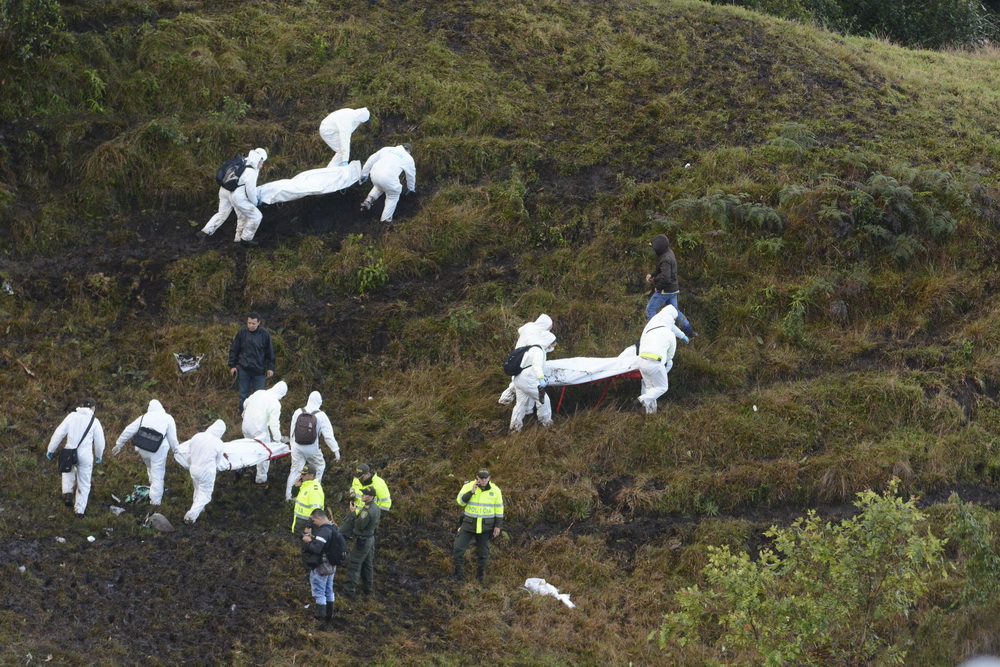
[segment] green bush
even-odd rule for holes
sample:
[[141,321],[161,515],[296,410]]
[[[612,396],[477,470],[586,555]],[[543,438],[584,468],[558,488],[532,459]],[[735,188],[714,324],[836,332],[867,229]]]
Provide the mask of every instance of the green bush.
[[52,48],[55,34],[64,28],[59,3],[55,0],[5,0],[0,6],[0,53],[6,58],[15,57],[20,60],[26,61],[41,55]]

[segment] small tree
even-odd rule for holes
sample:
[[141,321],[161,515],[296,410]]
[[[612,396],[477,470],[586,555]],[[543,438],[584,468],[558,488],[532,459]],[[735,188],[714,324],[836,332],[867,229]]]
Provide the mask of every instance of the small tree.
[[673,643],[683,646],[696,644],[722,658],[768,665],[798,664],[857,665],[873,660],[883,663],[902,663],[906,653],[904,646],[893,642],[894,629],[929,587],[927,572],[942,562],[943,542],[920,527],[927,520],[912,500],[904,501],[897,496],[897,479],[882,496],[870,490],[858,495],[859,514],[838,524],[822,521],[811,511],[788,528],[772,528],[764,534],[773,540],[775,550],[763,549],[755,562],[745,553],[733,554],[728,547],[710,548],[710,560],[703,570],[707,584],[704,589],[694,586],[680,590],[673,596],[677,611],[666,614],[661,628],[651,634],[663,649]]

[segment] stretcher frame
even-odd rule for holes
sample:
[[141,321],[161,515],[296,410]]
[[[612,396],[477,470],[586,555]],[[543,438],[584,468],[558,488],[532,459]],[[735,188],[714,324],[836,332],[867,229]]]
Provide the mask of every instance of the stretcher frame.
[[580,386],[600,383],[604,383],[604,388],[597,402],[593,408],[595,410],[599,408],[603,401],[609,389],[613,384],[616,389],[618,380],[631,379],[641,379],[641,373],[637,368],[626,372],[605,378],[572,385],[567,384],[562,386],[558,402],[556,408],[556,412],[560,412],[565,395],[566,389],[570,386]]

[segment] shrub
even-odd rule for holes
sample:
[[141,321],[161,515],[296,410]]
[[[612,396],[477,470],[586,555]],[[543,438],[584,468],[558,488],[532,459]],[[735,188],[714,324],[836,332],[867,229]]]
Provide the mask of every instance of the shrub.
[[59,4],[56,0],[5,0],[0,6],[0,53],[6,58],[15,57],[23,62],[41,55],[52,48],[54,35],[64,27]]

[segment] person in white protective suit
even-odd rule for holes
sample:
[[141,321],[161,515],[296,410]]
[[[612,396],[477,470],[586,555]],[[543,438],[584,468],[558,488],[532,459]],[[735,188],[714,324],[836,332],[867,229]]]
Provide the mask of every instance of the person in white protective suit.
[[[534,321],[526,323],[518,328],[518,338],[514,348],[515,349],[532,344],[542,334],[551,330],[552,326],[552,320],[548,315],[543,313]],[[514,401],[515,397],[514,378],[512,377],[509,385],[501,395],[498,401],[501,405],[507,405]]]
[[328,168],[348,165],[350,160],[350,150],[351,136],[360,124],[368,122],[371,116],[367,108],[354,109],[348,108],[343,108],[328,115],[321,123],[319,129],[320,136],[334,151],[334,156],[328,164]]
[[391,222],[402,191],[400,173],[404,174],[408,193],[415,194],[415,164],[411,154],[413,149],[408,143],[392,147],[384,147],[369,157],[362,168],[361,182],[365,181],[370,175],[373,186],[367,197],[361,205],[361,210],[369,210],[376,200],[385,192],[385,203],[381,218],[382,222]]
[[[47,459],[52,459],[61,442],[65,439],[65,450],[76,450],[77,463],[68,471],[61,474],[61,481],[64,504],[73,505],[75,514],[79,517],[83,516],[87,506],[91,485],[93,465],[101,463],[105,446],[105,437],[102,425],[95,417],[96,401],[86,397],[78,408],[64,418],[51,437],[46,453]],[[75,500],[73,495],[75,486]]]
[[[244,403],[242,429],[244,437],[255,439],[265,442],[281,442],[280,423],[281,406],[280,401],[287,393],[287,384],[281,380],[269,389],[259,390],[249,396]],[[256,483],[261,484],[267,483],[270,461],[265,461],[257,465]]]
[[188,446],[189,470],[194,488],[192,506],[184,517],[184,523],[194,524],[212,498],[218,467],[224,459],[224,444],[221,439],[227,429],[223,420],[217,420],[205,431],[197,434],[181,447]]
[[258,203],[257,181],[260,170],[267,159],[267,152],[262,148],[254,148],[246,157],[247,165],[239,179],[237,189],[231,192],[223,187],[219,188],[219,210],[196,235],[201,242],[215,232],[228,218],[231,212],[235,209],[237,217],[237,227],[234,241],[247,246],[257,246],[257,242],[253,240],[263,216],[257,207]]
[[159,400],[154,399],[149,401],[147,413],[136,419],[124,429],[119,437],[113,450],[113,455],[118,455],[126,442],[133,438],[141,427],[154,430],[163,438],[158,450],[151,452],[136,446],[135,450],[146,465],[150,487],[149,492],[149,501],[152,506],[159,506],[162,501],[166,463],[169,452],[178,448],[175,419],[165,411]]
[[657,410],[657,399],[668,391],[668,374],[672,366],[672,360],[676,350],[677,336],[685,336],[676,326],[677,311],[673,305],[667,305],[648,321],[643,331],[639,342],[638,353],[639,358],[638,367],[642,377],[641,393],[638,399],[645,409],[646,414],[655,414]]
[[[316,480],[321,481],[326,465],[319,443],[320,436],[322,436],[327,446],[333,453],[337,461],[341,459],[339,445],[335,437],[333,428],[329,418],[320,408],[322,404],[322,396],[318,391],[314,391],[309,394],[306,406],[295,411],[292,416],[290,431],[291,465],[286,487],[286,500],[290,501],[294,500],[292,493],[293,486],[305,464],[312,464],[316,469]],[[298,442],[296,425],[299,418],[303,414],[308,415],[314,415],[316,419],[315,430],[315,437],[309,442]]]
[[522,430],[524,416],[535,409],[537,418],[540,424],[547,426],[552,425],[552,415],[551,402],[547,394],[540,392],[547,384],[544,369],[547,353],[554,349],[556,337],[549,331],[539,333],[538,338],[530,343],[531,347],[524,353],[521,362],[522,371],[513,379],[515,391],[515,402],[510,422],[510,430],[517,431]]

